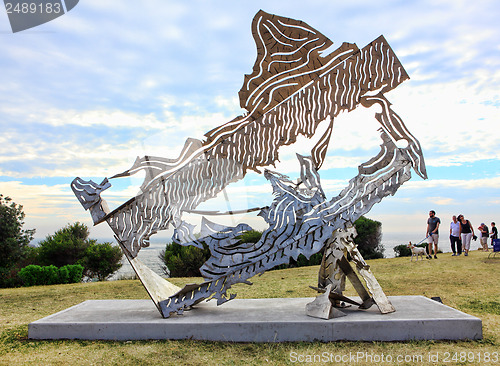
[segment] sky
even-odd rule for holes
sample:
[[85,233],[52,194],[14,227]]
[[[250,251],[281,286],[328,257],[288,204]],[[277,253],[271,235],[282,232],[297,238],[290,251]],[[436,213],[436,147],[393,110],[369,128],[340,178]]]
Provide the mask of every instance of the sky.
[[[24,206],[26,228],[35,228],[37,241],[70,223],[78,221],[91,226],[91,237],[112,238],[111,230],[104,224],[93,227],[90,215],[82,208],[70,189],[70,182],[77,176],[97,182],[128,169],[138,156],[151,155],[176,158],[187,137],[202,138],[204,133],[242,114],[238,98],[244,75],[251,73],[256,57],[256,49],[251,33],[251,19],[259,10],[304,21],[321,32],[339,46],[344,42],[355,43],[361,48],[381,35],[385,37],[411,78],[386,95],[395,110],[422,145],[429,179],[424,180],[415,174],[395,194],[377,204],[366,216],[381,222],[384,233],[399,233],[414,241],[424,238],[429,209],[435,210],[447,235],[451,215],[462,213],[476,227],[483,222],[500,221],[500,22],[500,3],[494,0],[340,1],[181,1],[151,0],[141,2],[82,0],[70,12],[52,21],[18,33],[12,33],[6,12],[0,8],[0,193]],[[357,166],[377,153],[381,142],[373,112],[361,107],[336,118],[327,158],[320,172],[323,186],[328,198],[335,196],[357,172]],[[259,175],[253,173],[227,189],[228,202],[222,196],[206,206],[237,209],[271,204],[270,185]],[[143,177],[112,179],[112,187],[102,195],[113,209],[137,193]],[[305,149],[307,141],[300,140],[298,145],[281,151],[279,171],[296,179],[298,166],[294,154]],[[258,227],[264,223],[253,217],[244,218]]]

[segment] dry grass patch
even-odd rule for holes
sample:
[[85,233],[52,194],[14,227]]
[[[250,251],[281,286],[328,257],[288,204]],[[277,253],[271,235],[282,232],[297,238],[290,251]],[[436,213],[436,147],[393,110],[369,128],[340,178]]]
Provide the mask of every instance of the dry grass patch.
[[[291,364],[300,357],[307,357],[316,364],[329,364],[332,359],[327,357],[345,357],[350,354],[372,356],[389,355],[394,358],[401,356],[413,361],[399,363],[411,365],[437,364],[429,357],[439,355],[439,364],[453,365],[464,364],[496,364],[491,362],[478,362],[478,356],[500,351],[500,287],[498,278],[500,259],[487,259],[487,253],[473,251],[469,257],[452,257],[448,254],[441,254],[438,259],[415,263],[406,258],[383,259],[367,261],[387,295],[409,295],[440,296],[445,304],[481,318],[483,322],[484,339],[480,341],[442,342],[425,341],[409,342],[357,342],[257,344],[240,344],[217,342],[185,341],[144,341],[122,342],[88,341],[32,341],[27,339],[27,325],[31,322],[89,299],[147,299],[148,295],[137,280],[51,286],[0,290],[0,364],[4,364],[103,365],[229,365]],[[318,266],[266,272],[252,279],[253,286],[241,284],[234,286],[233,292],[237,292],[239,298],[298,297],[313,297],[316,293],[307,286],[316,284]],[[456,352],[472,352],[475,356],[474,362],[454,362],[451,357]],[[181,286],[187,283],[200,282],[201,278],[172,278],[174,284]],[[358,359],[357,365],[369,365],[375,363],[369,359]],[[355,295],[352,287],[348,286],[346,294]],[[449,363],[444,361],[446,351],[450,353]],[[340,362],[347,365],[354,362]]]

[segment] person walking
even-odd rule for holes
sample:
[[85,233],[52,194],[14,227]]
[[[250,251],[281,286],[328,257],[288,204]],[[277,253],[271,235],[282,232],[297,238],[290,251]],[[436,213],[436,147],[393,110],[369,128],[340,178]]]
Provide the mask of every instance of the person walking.
[[457,219],[457,218],[454,214],[452,217],[452,221],[450,224],[450,238],[451,248],[453,253],[452,256],[460,256],[462,252],[462,244],[459,232],[460,232],[460,224]]
[[488,243],[487,243],[489,235],[489,230],[487,226],[483,223],[481,223],[481,225],[479,228],[481,235],[480,242],[483,249],[483,252],[488,252]]
[[438,242],[439,236],[439,231],[438,231],[440,223],[440,219],[435,216],[435,211],[432,209],[429,213],[429,217],[427,221],[427,229],[426,234],[428,241],[428,254],[427,258],[431,260],[432,250],[432,245],[434,242],[434,258],[437,259]]
[[470,245],[471,238],[473,237],[474,233],[473,227],[469,220],[466,220],[462,214],[458,215],[458,219],[460,223],[460,231],[459,231],[461,238],[465,256],[468,256]]

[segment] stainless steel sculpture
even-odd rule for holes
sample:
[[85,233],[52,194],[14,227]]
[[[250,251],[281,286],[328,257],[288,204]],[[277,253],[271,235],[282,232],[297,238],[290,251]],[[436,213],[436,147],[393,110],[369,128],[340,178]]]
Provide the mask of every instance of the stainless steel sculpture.
[[[179,157],[175,159],[148,156],[138,158],[130,169],[111,178],[128,176],[142,170],[146,170],[146,178],[141,187],[141,193],[110,212],[100,194],[111,185],[106,178],[100,185],[77,178],[70,185],[84,208],[90,210],[94,223],[107,222],[121,247],[163,316],[168,317],[175,312],[179,313],[205,299],[216,298],[218,305],[233,298],[225,293],[234,283],[247,283],[250,278],[302,254],[308,257],[326,247],[317,290],[323,291],[327,288],[333,303],[348,299],[341,295],[345,275],[353,283],[362,300],[361,307],[366,308],[375,303],[383,313],[394,311],[354,244],[355,230],[351,224],[383,198],[394,194],[400,185],[411,178],[411,167],[425,180],[426,170],[419,142],[409,132],[384,95],[409,77],[382,35],[361,50],[354,44],[344,43],[332,53],[325,53],[333,42],[304,22],[259,11],[253,19],[252,29],[258,53],[252,74],[246,76],[239,94],[241,106],[249,112],[208,132],[204,141],[188,138]],[[301,168],[299,181],[295,183],[279,173],[264,168],[263,173],[273,188],[274,201],[259,212],[269,226],[258,243],[246,244],[238,242],[237,236],[251,228],[245,224],[227,227],[203,219],[200,236],[210,246],[211,258],[200,268],[206,282],[186,286],[181,289],[156,275],[136,258],[140,248],[148,246],[150,236],[173,225],[174,240],[185,245],[200,245],[194,234],[195,227],[182,220],[183,212],[192,212],[199,204],[216,196],[229,184],[243,178],[249,170],[261,173],[259,168],[268,167],[277,161],[280,147],[293,144],[299,135],[313,137],[320,122],[329,120],[329,126],[309,156],[297,156]],[[377,104],[381,111],[374,116],[380,122],[381,150],[379,154],[359,167],[359,173],[337,197],[327,200],[322,188],[318,172],[325,158],[335,117],[342,111],[351,111],[360,105],[368,108]],[[366,289],[344,256],[348,251],[359,273],[366,281]]]

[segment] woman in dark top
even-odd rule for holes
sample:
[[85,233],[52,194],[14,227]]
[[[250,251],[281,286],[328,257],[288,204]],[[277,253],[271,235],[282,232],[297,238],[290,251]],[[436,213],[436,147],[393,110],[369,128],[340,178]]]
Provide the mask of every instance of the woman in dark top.
[[473,227],[469,220],[466,220],[463,215],[458,215],[458,219],[460,223],[460,234],[464,251],[464,255],[467,256],[470,248],[470,243],[472,236],[473,238],[474,232]]

